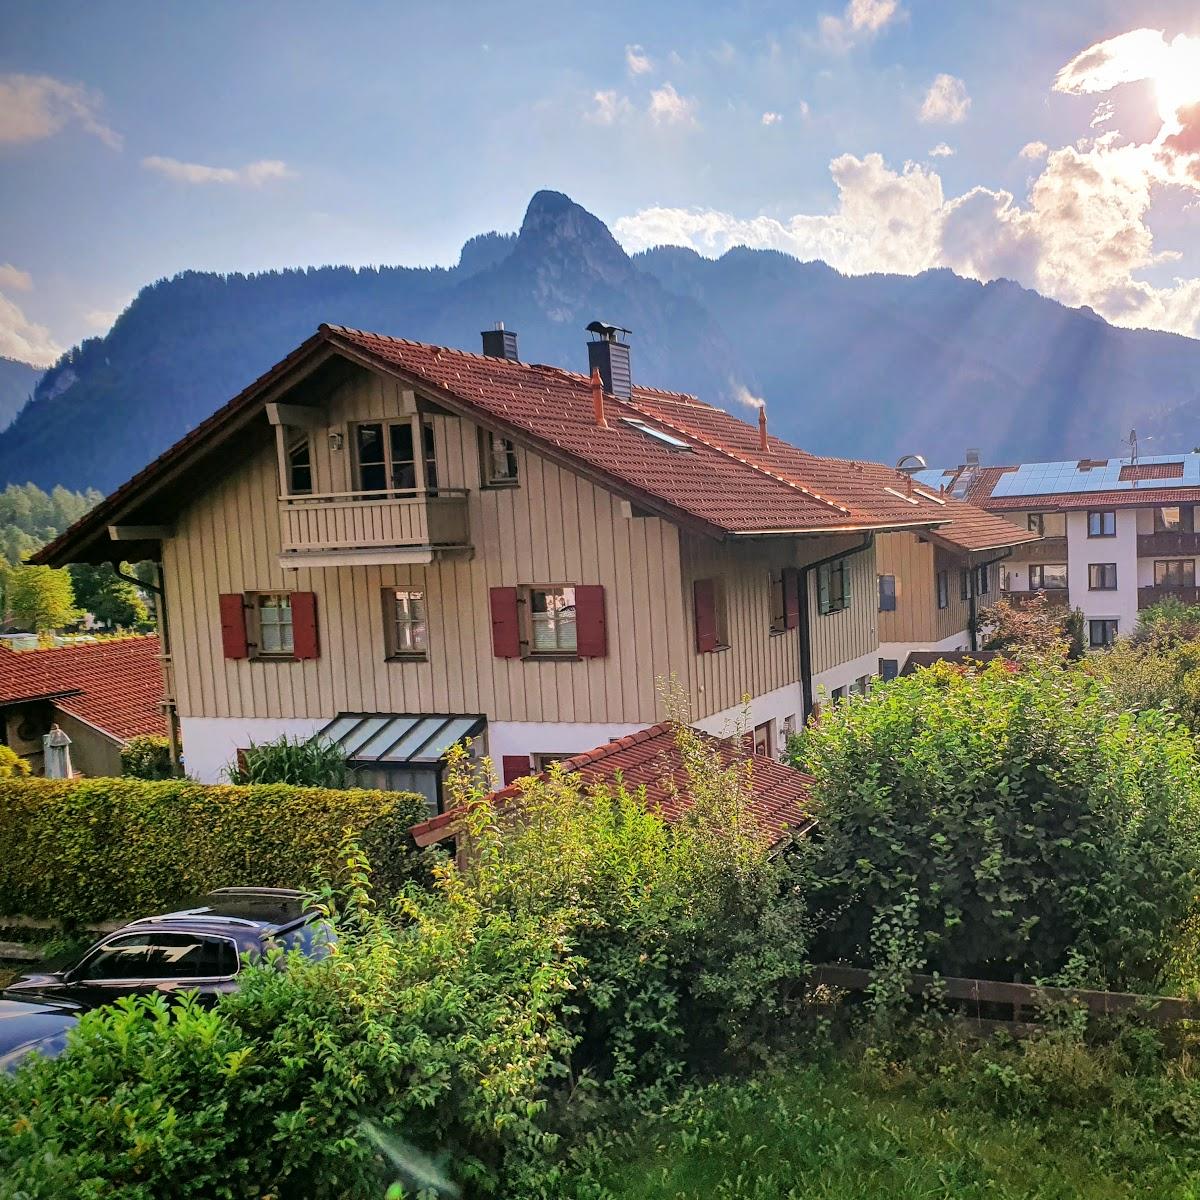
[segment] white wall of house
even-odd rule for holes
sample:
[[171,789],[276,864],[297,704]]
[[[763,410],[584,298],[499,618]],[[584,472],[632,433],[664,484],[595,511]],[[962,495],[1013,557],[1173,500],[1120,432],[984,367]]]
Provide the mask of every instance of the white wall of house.
[[[1138,583],[1137,550],[1138,514],[1135,509],[1119,509],[1115,511],[1116,537],[1092,538],[1087,537],[1088,514],[1083,510],[1067,514],[1069,603],[1082,610],[1086,619],[1117,619],[1120,635],[1131,633],[1138,619]],[[1090,590],[1088,566],[1094,563],[1116,563],[1118,587],[1114,590]]]
[[225,769],[235,760],[237,750],[276,739],[285,734],[291,737],[309,738],[337,715],[332,713],[326,718],[181,717],[181,736],[185,772],[190,777],[206,783],[223,782]]
[[969,633],[965,629],[934,643],[919,642],[896,642],[880,643],[877,658],[897,660],[899,669],[902,669],[910,653],[914,651],[943,651],[966,650],[970,647]]
[[487,753],[499,775],[503,757],[542,754],[573,755],[587,751],[646,727],[642,724],[557,722],[488,722],[487,729]]
[[878,672],[879,649],[878,644],[867,653],[857,658],[834,666],[813,676],[813,698],[824,704],[837,688],[850,688],[863,676],[874,677]]

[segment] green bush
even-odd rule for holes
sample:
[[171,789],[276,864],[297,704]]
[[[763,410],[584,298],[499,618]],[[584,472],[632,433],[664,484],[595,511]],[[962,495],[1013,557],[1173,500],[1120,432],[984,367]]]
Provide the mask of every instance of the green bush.
[[229,781],[235,784],[290,784],[295,786],[333,788],[349,788],[355,785],[356,772],[349,766],[344,749],[336,743],[320,739],[291,738],[285,734],[272,741],[260,744],[252,743],[242,754],[238,763],[227,769]]
[[415,858],[407,829],[426,813],[424,797],[409,793],[308,789],[285,786],[206,786],[182,780],[143,781],[122,777],[79,780],[0,780],[0,913],[60,918],[67,923],[140,915],[189,900],[213,887],[231,885],[308,886],[315,872],[332,868],[340,840],[348,832],[360,838],[379,864],[380,882],[391,888],[412,872]]
[[0,745],[0,779],[4,778],[25,777],[29,776],[31,771],[30,764],[9,747],[5,745]]
[[144,780],[164,780],[172,777],[169,739],[160,735],[142,735],[131,739],[122,747],[121,754],[122,773],[126,776]]
[[822,841],[816,871],[817,903],[828,922],[824,952],[868,965],[923,966],[948,974],[1027,979],[1060,971],[1074,952],[1087,958],[1101,981],[1116,987],[1151,988],[1161,985],[1182,926],[1196,909],[1200,878],[1200,770],[1194,738],[1166,712],[1122,713],[1102,684],[1083,671],[1026,663],[1017,671],[995,662],[984,671],[963,673],[943,666],[895,681],[869,698],[838,706],[792,743],[793,758],[814,774]]

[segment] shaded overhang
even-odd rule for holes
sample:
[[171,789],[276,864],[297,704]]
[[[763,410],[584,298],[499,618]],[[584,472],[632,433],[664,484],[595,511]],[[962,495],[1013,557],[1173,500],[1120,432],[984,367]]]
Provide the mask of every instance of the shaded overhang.
[[482,715],[341,713],[323,727],[315,736],[340,746],[351,766],[385,768],[438,769],[448,751],[466,738],[478,736],[486,727],[486,718]]

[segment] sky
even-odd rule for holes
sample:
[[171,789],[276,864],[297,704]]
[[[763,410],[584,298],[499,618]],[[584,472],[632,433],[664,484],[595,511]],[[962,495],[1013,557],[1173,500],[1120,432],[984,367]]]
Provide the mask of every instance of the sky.
[[977,279],[1008,277],[1071,305],[1088,305],[1114,323],[1200,335],[1200,5],[1194,0],[833,0],[823,3],[481,3],[124,0],[0,0],[0,354],[44,365],[81,338],[102,334],[143,285],[183,270],[248,271],[313,264],[454,264],[463,241],[480,231],[517,229],[529,197],[540,187],[563,191],[607,222],[628,250],[673,242],[713,256],[736,244],[772,247],[852,273],[950,268]]

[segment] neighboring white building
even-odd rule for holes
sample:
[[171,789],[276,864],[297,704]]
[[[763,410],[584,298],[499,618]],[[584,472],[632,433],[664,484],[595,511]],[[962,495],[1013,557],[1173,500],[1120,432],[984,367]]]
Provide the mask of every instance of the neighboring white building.
[[1013,521],[1018,527],[1042,533],[1042,541],[1016,549],[1011,559],[1003,564],[1002,588],[1016,600],[1041,592],[1053,601],[1083,611],[1089,644],[1098,648],[1135,629],[1140,611],[1169,596],[1190,603],[1197,603],[1196,559],[1200,556],[1200,534],[1194,513],[1200,504],[1200,453],[1123,459],[1024,464],[1006,467],[982,466],[975,461],[951,470],[920,472],[918,478],[928,486],[945,486],[948,492]]

